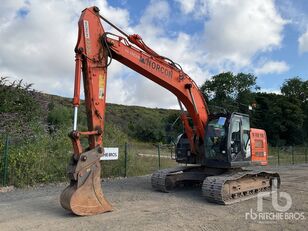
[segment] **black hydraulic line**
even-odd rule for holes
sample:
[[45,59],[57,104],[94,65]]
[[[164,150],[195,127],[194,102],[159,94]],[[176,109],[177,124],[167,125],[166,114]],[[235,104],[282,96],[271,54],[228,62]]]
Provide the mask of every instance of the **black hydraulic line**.
[[[100,18],[114,28],[126,37],[129,38],[129,35],[127,34],[122,30],[112,23],[107,19],[104,16],[100,15],[99,16]],[[154,51],[153,51],[157,56],[170,62],[172,63],[170,64],[177,68],[181,70],[182,71],[183,71],[182,67],[177,63],[176,63],[172,60],[169,58],[162,56],[161,56]],[[153,50],[147,46],[143,41],[142,39],[141,41],[145,47],[146,47],[151,50]],[[109,65],[108,63],[107,67]]]
[[102,37],[101,41],[104,46],[105,44],[105,46],[107,49],[108,54],[110,58],[108,62],[107,60],[106,68],[107,67],[111,64],[113,57],[112,58],[112,53],[110,49],[109,45],[107,41],[107,36],[108,34],[116,36],[116,35],[113,34],[108,32],[105,32]]
[[118,31],[122,34],[128,38],[130,36],[127,34],[123,31],[108,20],[104,17],[101,15],[98,16],[107,23]]

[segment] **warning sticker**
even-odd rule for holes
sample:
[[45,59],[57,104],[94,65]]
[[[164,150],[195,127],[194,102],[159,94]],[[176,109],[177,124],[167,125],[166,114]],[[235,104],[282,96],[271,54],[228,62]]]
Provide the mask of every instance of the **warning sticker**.
[[103,74],[99,74],[99,99],[103,99],[104,98],[105,84],[105,78]]
[[89,28],[89,24],[87,20],[84,20],[84,28],[85,38],[89,39],[90,37]]

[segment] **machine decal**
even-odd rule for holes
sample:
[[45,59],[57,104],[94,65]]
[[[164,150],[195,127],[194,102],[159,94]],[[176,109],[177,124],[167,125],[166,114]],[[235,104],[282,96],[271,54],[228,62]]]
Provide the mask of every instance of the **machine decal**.
[[84,20],[84,32],[86,47],[86,51],[88,55],[91,54],[91,46],[90,35],[89,26],[89,22],[86,20]]
[[85,38],[90,39],[89,26],[89,24],[87,20],[84,20],[84,28]]
[[103,74],[99,74],[99,99],[103,99],[104,98],[105,84],[105,79]]
[[144,64],[148,67],[159,72],[163,74],[167,77],[170,78],[172,78],[172,70],[169,70],[162,66],[156,63],[148,58],[146,58],[140,57],[139,61]]

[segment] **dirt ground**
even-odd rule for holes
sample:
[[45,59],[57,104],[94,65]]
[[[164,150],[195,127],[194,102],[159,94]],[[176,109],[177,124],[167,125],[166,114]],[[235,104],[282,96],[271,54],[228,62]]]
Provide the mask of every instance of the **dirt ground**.
[[[298,165],[296,166],[282,167],[270,169],[280,172],[282,180],[281,191],[289,193],[293,199],[292,207],[280,216],[288,215],[288,219],[276,219],[272,217],[266,220],[258,219],[253,220],[248,214],[257,213],[257,199],[248,200],[235,205],[224,206],[209,203],[202,198],[200,188],[192,187],[180,188],[170,193],[161,193],[152,190],[150,183],[150,176],[134,177],[123,179],[108,180],[103,183],[103,187],[106,198],[114,205],[114,212],[88,217],[77,217],[62,209],[59,203],[59,195],[65,184],[55,185],[50,185],[33,189],[20,189],[0,194],[0,230],[121,230],[240,230],[307,230],[308,220],[308,165]],[[264,207],[262,213],[272,214],[278,212],[273,208],[271,199],[267,197],[264,201]],[[279,199],[281,206],[286,201]],[[300,217],[301,213],[306,218]]]

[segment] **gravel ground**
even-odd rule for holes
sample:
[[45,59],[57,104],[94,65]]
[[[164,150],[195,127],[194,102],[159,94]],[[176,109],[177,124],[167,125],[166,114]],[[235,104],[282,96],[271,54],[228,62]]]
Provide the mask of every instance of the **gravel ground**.
[[[253,213],[257,213],[257,200],[253,199],[229,206],[225,206],[208,203],[202,198],[200,188],[194,187],[179,188],[170,193],[161,193],[152,190],[150,184],[150,176],[134,177],[123,179],[108,180],[103,183],[104,194],[114,206],[113,212],[87,217],[77,217],[62,209],[59,203],[59,195],[65,184],[49,185],[43,187],[24,189],[17,189],[13,191],[0,194],[0,230],[95,230],[216,230],[307,230],[308,220],[308,165],[298,165],[267,169],[280,172],[282,181],[281,191],[289,193],[293,200],[292,207],[282,216],[295,216],[295,219],[270,219],[266,220],[246,218],[247,212],[249,215],[251,208]],[[265,198],[264,203],[263,213],[277,214],[270,198]],[[301,212],[306,219],[298,219]],[[279,198],[281,206],[286,202]]]

